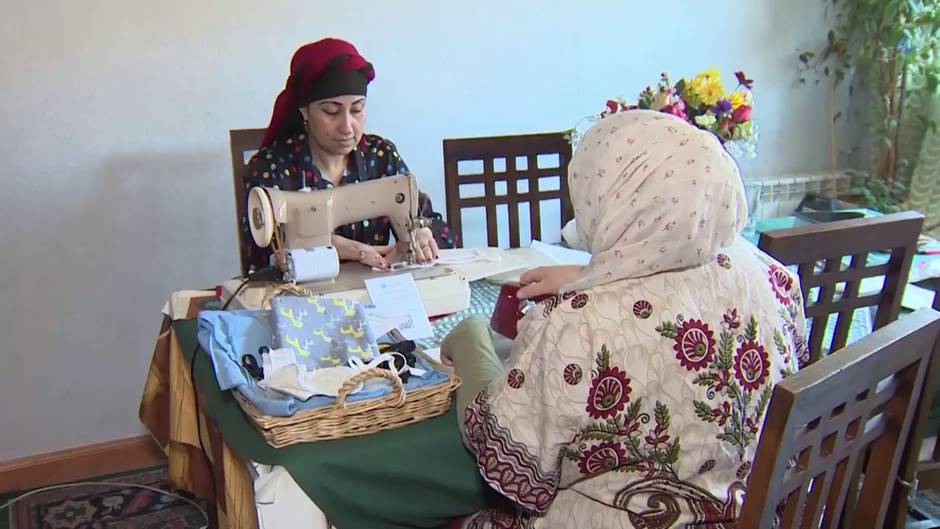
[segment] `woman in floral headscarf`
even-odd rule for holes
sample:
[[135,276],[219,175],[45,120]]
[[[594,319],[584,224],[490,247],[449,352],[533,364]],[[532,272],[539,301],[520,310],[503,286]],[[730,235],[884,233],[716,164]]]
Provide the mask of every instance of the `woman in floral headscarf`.
[[[505,370],[493,354],[485,321],[467,320],[444,342],[443,351],[466,381],[457,399],[465,416],[462,433],[487,483],[507,500],[507,508],[481,512],[462,522],[462,527],[582,527],[603,528],[734,527],[772,387],[794,369],[805,350],[805,324],[798,282],[784,268],[737,235],[748,217],[738,168],[715,137],[675,117],[651,111],[629,111],[602,118],[584,137],[568,169],[579,235],[591,251],[593,259],[561,293],[527,312]],[[551,269],[539,276],[551,285]]]

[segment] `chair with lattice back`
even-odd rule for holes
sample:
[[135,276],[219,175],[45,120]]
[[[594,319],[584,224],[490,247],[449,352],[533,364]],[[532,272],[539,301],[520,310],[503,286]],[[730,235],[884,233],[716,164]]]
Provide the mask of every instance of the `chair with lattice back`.
[[248,245],[251,241],[245,240],[241,225],[242,219],[245,212],[247,191],[245,187],[244,178],[248,163],[252,156],[258,151],[266,129],[238,129],[230,131],[230,142],[233,172],[233,185],[236,210],[236,227],[239,246],[240,263],[243,275],[248,273],[247,251]]
[[[877,307],[874,318],[874,329],[880,328],[897,319],[900,311],[900,304],[924,220],[923,215],[915,212],[905,212],[868,218],[816,224],[761,233],[759,247],[786,266],[797,266],[805,305],[805,314],[812,327],[809,338],[810,363],[818,360],[826,350],[834,351],[846,346],[855,309]],[[881,277],[885,278],[879,292],[858,296],[863,279]],[[875,252],[886,252],[889,256],[887,263],[870,266],[869,255]],[[823,343],[831,314],[836,314],[835,330],[829,344]]]
[[940,312],[924,309],[883,328],[853,344],[822,359],[775,385],[763,426],[738,525],[739,529],[858,528],[904,527],[896,524],[906,513],[903,507],[909,488],[897,476],[920,446],[916,424],[923,424],[925,394],[932,396],[936,383],[938,339],[940,332]]
[[499,246],[498,210],[505,207],[508,220],[508,247],[515,248],[521,245],[520,217],[521,205],[528,208],[530,239],[542,239],[542,206],[552,202],[560,202],[559,230],[574,217],[568,187],[568,166],[573,150],[565,132],[523,135],[451,139],[444,139],[443,144],[447,221],[456,236],[458,246],[462,247],[465,240],[463,210],[483,207],[485,214],[486,244],[491,247]]

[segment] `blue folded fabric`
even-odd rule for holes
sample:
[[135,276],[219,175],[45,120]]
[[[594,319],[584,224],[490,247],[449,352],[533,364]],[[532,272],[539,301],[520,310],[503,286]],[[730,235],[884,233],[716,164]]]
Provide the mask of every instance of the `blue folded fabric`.
[[[273,349],[274,333],[271,311],[238,310],[234,311],[203,311],[199,313],[197,338],[202,349],[210,356],[220,389],[238,391],[252,403],[261,413],[271,416],[292,416],[297,410],[315,408],[330,405],[336,400],[332,397],[315,396],[306,401],[261,388],[242,366],[241,359],[244,354],[254,356],[258,365],[263,365],[259,349],[264,346]],[[412,376],[404,386],[406,391],[440,384],[447,381],[447,375],[419,357],[416,367],[427,370],[423,377]],[[389,383],[362,391],[348,397],[350,403],[384,396],[392,391]]]

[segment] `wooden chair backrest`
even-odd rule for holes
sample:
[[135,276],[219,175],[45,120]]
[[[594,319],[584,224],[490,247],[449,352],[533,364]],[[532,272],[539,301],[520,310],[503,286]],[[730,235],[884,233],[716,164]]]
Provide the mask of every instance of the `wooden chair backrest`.
[[[574,217],[568,187],[568,166],[572,153],[572,148],[565,132],[522,135],[452,139],[445,139],[443,143],[447,220],[456,235],[459,246],[463,246],[464,237],[461,209],[484,207],[488,247],[499,247],[499,231],[497,225],[497,208],[506,205],[508,218],[509,248],[520,247],[520,231],[519,204],[528,203],[530,234],[532,239],[541,239],[541,206],[543,201],[560,200],[560,229]],[[482,192],[473,196],[461,196],[462,186],[482,186]],[[471,172],[461,170],[461,162],[482,162],[482,169]],[[549,183],[557,179],[558,184],[549,190]],[[540,166],[540,160],[555,159]],[[497,189],[497,184],[505,188],[503,193]]]
[[242,229],[242,219],[245,213],[248,188],[245,187],[245,172],[250,159],[259,148],[266,129],[239,129],[230,131],[230,140],[233,174],[233,186],[236,209],[236,227],[239,244],[239,251],[242,274],[247,274],[248,270],[247,255],[247,248],[251,241],[247,240]]
[[[873,328],[878,329],[897,319],[902,298],[924,219],[923,215],[915,212],[905,212],[863,219],[823,223],[762,233],[758,245],[761,249],[785,265],[797,265],[807,318],[813,322],[809,340],[810,362],[814,362],[822,356],[824,350],[834,351],[845,347],[854,310],[877,305]],[[880,292],[859,297],[859,289],[863,278],[884,276],[884,282]],[[887,263],[876,266],[867,266],[868,255],[873,252],[888,252],[890,256]],[[837,315],[835,330],[831,344],[823,344],[829,318],[833,313]],[[842,294],[836,297],[839,283],[845,285]],[[814,299],[810,299],[811,290],[819,293]],[[821,272],[816,270],[819,262],[823,263]],[[844,258],[850,258],[848,265],[844,264]]]
[[925,389],[933,385],[927,376],[937,349],[940,330],[940,312],[924,309],[886,326],[867,337],[812,364],[775,386],[764,422],[738,525],[742,529],[771,528],[779,514],[779,529],[881,528],[896,494],[896,481],[903,454],[913,448],[911,429]]

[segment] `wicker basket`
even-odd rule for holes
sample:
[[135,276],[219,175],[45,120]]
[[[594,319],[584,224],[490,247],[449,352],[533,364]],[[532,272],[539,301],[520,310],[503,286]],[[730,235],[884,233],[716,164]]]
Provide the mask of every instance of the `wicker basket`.
[[[414,352],[435,368],[447,374],[448,378],[445,382],[432,386],[417,388],[406,392],[398,375],[392,371],[375,368],[364,371],[347,380],[339,390],[335,403],[328,406],[301,410],[289,417],[277,417],[264,415],[249,401],[238,392],[234,392],[236,400],[257,429],[271,446],[278,448],[297,443],[330,440],[365,435],[406,425],[444,414],[450,407],[452,394],[462,382],[451,370],[419,349]],[[384,378],[392,384],[393,391],[385,396],[351,403],[345,402],[350,393],[363,382],[375,378]],[[397,340],[405,340],[397,331],[392,331],[391,336]],[[302,293],[295,290],[281,289],[295,293]]]

